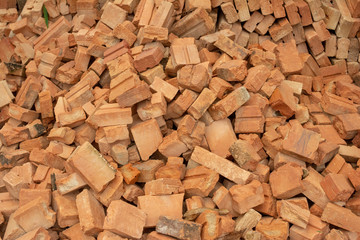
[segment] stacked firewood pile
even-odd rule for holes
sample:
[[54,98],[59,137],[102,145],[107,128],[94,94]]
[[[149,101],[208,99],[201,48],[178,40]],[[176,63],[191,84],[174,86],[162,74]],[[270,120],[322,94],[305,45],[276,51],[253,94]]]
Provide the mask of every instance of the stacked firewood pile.
[[0,233],[3,240],[60,239],[81,240],[138,239],[159,240],[182,239],[264,239],[351,240],[360,239],[360,65],[359,54],[360,0],[28,0],[22,11],[17,12],[15,0],[0,0]]

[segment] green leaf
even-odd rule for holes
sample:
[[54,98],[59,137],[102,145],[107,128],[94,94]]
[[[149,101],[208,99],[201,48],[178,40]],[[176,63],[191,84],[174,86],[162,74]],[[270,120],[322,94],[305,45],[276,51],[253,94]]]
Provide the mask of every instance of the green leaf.
[[47,10],[45,6],[43,6],[43,13],[45,20],[45,21],[47,28],[49,28],[48,17],[49,19],[48,14]]

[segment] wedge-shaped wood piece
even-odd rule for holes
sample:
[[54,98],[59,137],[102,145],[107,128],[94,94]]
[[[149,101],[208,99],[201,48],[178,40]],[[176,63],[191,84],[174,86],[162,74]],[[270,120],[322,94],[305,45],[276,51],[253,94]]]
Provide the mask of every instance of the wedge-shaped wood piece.
[[135,142],[136,145],[139,151],[140,155],[143,160],[148,160],[152,154],[156,151],[163,140],[163,138],[158,124],[156,120],[155,119],[151,119],[131,127],[131,132],[134,138]]
[[147,214],[146,222],[144,227],[155,227],[158,221],[160,216],[165,216],[170,217],[176,219],[182,219],[183,205],[184,194],[174,194],[170,195],[158,196],[153,196],[147,195],[138,197],[138,207]]
[[360,217],[355,214],[349,209],[342,207],[339,206],[333,203],[328,203],[325,208],[321,216],[321,220],[322,220],[333,225],[352,232],[360,232],[360,227],[358,223],[360,221]]
[[212,105],[209,109],[210,114],[214,120],[218,120],[223,119],[229,116],[250,99],[250,96],[248,92],[245,87],[239,87],[226,96],[226,97]]
[[232,197],[233,204],[233,208],[237,213],[242,214],[246,213],[248,211],[252,208],[264,203],[264,196],[263,189],[261,184],[258,180],[254,180],[248,184],[244,185],[235,185],[229,189],[229,191]]
[[146,223],[147,216],[145,212],[142,210],[121,200],[116,200],[111,202],[108,208],[104,223],[103,229],[108,230],[119,235],[123,237],[139,239],[143,233],[143,229]]
[[102,229],[104,222],[105,214],[103,206],[101,204],[89,190],[84,189],[81,193],[77,195],[76,200],[76,206],[78,210],[79,217],[80,223],[81,228],[85,234],[90,235],[95,235],[102,231]]
[[111,180],[115,178],[115,171],[96,149],[88,142],[86,142],[78,147],[69,158],[68,161],[73,167],[76,172],[84,179],[95,192],[99,192],[103,190]]
[[192,160],[208,168],[213,170],[228,179],[238,184],[244,184],[248,183],[254,179],[255,175],[241,168],[236,166],[235,164],[228,160],[206,150],[200,147],[196,146],[190,158]]
[[184,17],[174,24],[171,29],[171,32],[180,37],[193,37],[196,39],[206,34],[212,30],[214,26],[214,23],[212,19],[205,9],[201,8],[197,8],[196,10],[189,14]]

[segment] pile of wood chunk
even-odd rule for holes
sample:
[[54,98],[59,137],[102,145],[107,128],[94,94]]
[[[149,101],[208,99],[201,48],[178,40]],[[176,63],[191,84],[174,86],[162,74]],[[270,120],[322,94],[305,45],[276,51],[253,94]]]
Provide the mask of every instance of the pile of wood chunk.
[[22,12],[17,12],[15,0],[0,0],[0,239],[9,240],[57,239],[84,240],[136,239],[151,240],[192,239],[238,239],[351,240],[360,239],[360,63],[359,56],[360,0],[28,0]]

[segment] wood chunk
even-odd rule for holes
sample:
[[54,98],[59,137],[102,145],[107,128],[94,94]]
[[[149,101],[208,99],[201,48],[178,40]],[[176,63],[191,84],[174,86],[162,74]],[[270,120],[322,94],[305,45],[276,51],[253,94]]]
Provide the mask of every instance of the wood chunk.
[[[290,198],[304,191],[304,187],[301,180],[303,173],[302,169],[296,164],[292,163],[288,163],[273,171],[270,175],[269,181],[274,197],[281,199],[285,199]],[[290,181],[287,179],[293,179]]]
[[320,183],[324,191],[329,199],[334,202],[340,201],[344,201],[346,202],[350,197],[354,191],[354,189],[351,185],[348,179],[345,175],[341,174],[330,173],[325,176],[325,177]]
[[206,167],[215,171],[221,175],[238,184],[245,184],[250,182],[255,176],[251,173],[238,167],[233,163],[223,158],[200,147],[196,146],[192,154],[190,159]]
[[103,207],[89,191],[86,189],[76,196],[76,206],[78,210],[79,217],[80,223],[81,228],[85,234],[90,235],[95,235],[102,231],[102,227],[104,223],[105,213]]
[[249,52],[249,51],[236,43],[227,37],[223,35],[220,35],[214,45],[222,51],[226,53],[234,59],[244,59],[248,56]]
[[235,185],[231,187],[229,191],[232,197],[233,205],[233,209],[240,214],[244,214],[245,213],[252,208],[264,203],[264,197],[263,190],[262,186],[260,182],[256,180],[254,180],[248,184],[244,185]]
[[345,230],[357,232],[360,231],[359,226],[356,224],[360,217],[356,215],[348,209],[339,206],[333,203],[328,203],[325,208],[320,219],[331,224],[338,227],[345,229]]
[[89,142],[86,142],[80,146],[76,149],[68,160],[74,169],[89,185],[95,192],[99,192],[103,190],[110,181],[115,178],[115,173],[112,167],[108,163],[100,154]]
[[149,196],[151,195],[143,196],[138,196],[138,205],[139,209],[145,212],[148,216],[146,220],[145,227],[155,227],[159,220],[160,216],[165,216],[170,217],[176,219],[182,219],[182,210],[184,194],[172,194],[174,195],[156,196]]
[[143,228],[145,225],[147,216],[145,212],[136,207],[125,202],[121,200],[116,200],[111,202],[107,210],[107,213],[104,222],[103,230],[108,230],[119,235],[123,237],[134,238],[141,238],[143,232]]
[[202,225],[198,223],[190,222],[192,221],[174,219],[169,217],[164,216],[160,216],[156,226],[156,231],[159,233],[171,236],[180,239],[189,239],[200,240],[201,238],[201,231]]
[[197,39],[203,35],[207,34],[211,30],[213,29],[214,25],[213,21],[205,9],[201,8],[197,8],[196,10],[189,14],[184,17],[178,21],[172,26],[170,31],[176,35],[180,37],[193,37]]
[[137,147],[139,151],[140,155],[143,160],[148,160],[151,155],[156,151],[163,139],[162,136],[159,126],[156,120],[155,119],[151,119],[136,125],[131,128],[131,132],[134,138]]

